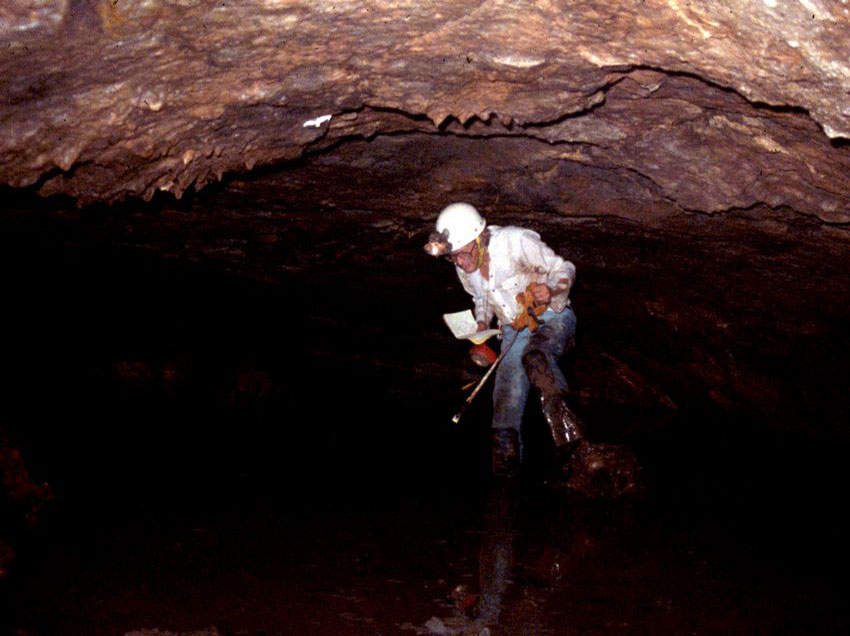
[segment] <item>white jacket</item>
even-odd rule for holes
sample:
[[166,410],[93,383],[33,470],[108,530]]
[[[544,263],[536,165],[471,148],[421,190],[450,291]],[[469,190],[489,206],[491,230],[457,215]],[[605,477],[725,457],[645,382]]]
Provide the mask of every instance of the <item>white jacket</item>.
[[569,303],[569,291],[575,280],[575,265],[559,256],[541,240],[539,234],[530,230],[514,226],[500,227],[491,225],[488,248],[489,258],[489,278],[484,280],[479,269],[469,275],[458,267],[457,272],[464,289],[473,297],[475,319],[489,325],[494,314],[501,324],[512,323],[520,311],[515,296],[525,291],[531,282],[546,284],[553,290],[549,308],[560,313]]

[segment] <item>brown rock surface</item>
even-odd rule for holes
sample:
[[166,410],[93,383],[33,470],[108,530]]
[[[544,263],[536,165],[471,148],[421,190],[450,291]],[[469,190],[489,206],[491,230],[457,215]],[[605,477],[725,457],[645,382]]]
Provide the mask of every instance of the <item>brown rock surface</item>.
[[848,42],[849,9],[840,0],[787,3],[729,0],[701,6],[676,0],[616,3],[506,2],[303,2],[271,0],[236,3],[154,0],[132,3],[91,0],[52,2],[18,0],[6,6],[0,22],[3,117],[0,127],[0,180],[16,186],[38,183],[43,193],[69,192],[83,203],[170,191],[178,196],[231,172],[295,158],[346,139],[418,130],[469,135],[510,135],[546,140],[553,165],[591,164],[643,178],[663,196],[686,208],[713,211],[756,204],[788,205],[831,221],[848,221],[848,155],[839,138],[850,138]]
[[37,521],[45,505],[52,497],[49,485],[45,483],[38,484],[34,482],[18,447],[10,443],[4,430],[0,429],[0,505],[9,507],[14,509],[14,522],[29,526],[33,526]]

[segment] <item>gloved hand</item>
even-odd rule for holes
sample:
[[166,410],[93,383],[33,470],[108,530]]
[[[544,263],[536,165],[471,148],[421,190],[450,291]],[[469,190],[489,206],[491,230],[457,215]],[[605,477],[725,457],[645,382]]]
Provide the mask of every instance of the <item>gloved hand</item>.
[[[534,283],[530,283],[524,292],[515,297],[521,311],[511,325],[515,329],[519,331],[527,327],[532,332],[536,331],[540,322],[538,317],[547,309],[548,302],[551,297],[551,290],[545,285]],[[546,302],[538,302],[537,297],[546,298]]]

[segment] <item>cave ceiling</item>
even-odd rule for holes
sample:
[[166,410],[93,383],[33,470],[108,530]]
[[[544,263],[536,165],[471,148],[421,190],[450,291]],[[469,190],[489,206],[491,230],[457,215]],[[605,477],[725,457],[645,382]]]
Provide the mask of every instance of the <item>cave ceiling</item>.
[[66,193],[85,203],[197,189],[226,175],[322,152],[345,140],[408,133],[524,138],[540,141],[533,154],[552,164],[594,165],[620,174],[610,181],[641,181],[641,188],[687,209],[711,212],[757,204],[785,205],[834,223],[850,220],[848,209],[850,155],[843,145],[850,136],[850,8],[843,0],[683,2],[435,2],[150,0],[130,3],[112,0],[7,0],[0,9],[3,116],[0,125],[0,181],[15,186],[38,185],[43,194]]
[[[681,0],[409,2],[250,0],[6,0],[0,8],[0,184],[43,196],[59,195],[105,219],[112,239],[190,260],[213,260],[259,280],[276,281],[309,268],[311,280],[332,282],[342,266],[352,279],[402,301],[409,286],[444,293],[454,285],[442,262],[422,264],[421,240],[440,208],[454,199],[474,202],[492,221],[533,226],[580,267],[576,295],[589,329],[586,397],[674,405],[680,393],[705,393],[718,403],[772,405],[794,387],[792,372],[779,382],[772,374],[789,350],[820,387],[795,404],[829,401],[846,410],[848,402],[826,366],[850,348],[843,325],[850,315],[847,264],[850,212],[850,9],[847,0],[732,0],[698,3]],[[691,349],[673,354],[666,343],[672,336]],[[605,389],[598,378],[618,378]]]

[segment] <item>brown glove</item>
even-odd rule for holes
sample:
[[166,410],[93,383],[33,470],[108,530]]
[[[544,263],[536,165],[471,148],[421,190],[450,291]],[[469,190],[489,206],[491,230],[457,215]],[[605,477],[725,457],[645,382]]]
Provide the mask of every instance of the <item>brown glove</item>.
[[546,310],[548,304],[537,305],[532,291],[535,284],[531,282],[525,291],[515,297],[521,311],[511,325],[515,330],[519,331],[527,327],[532,332],[536,331],[540,322],[538,317]]

